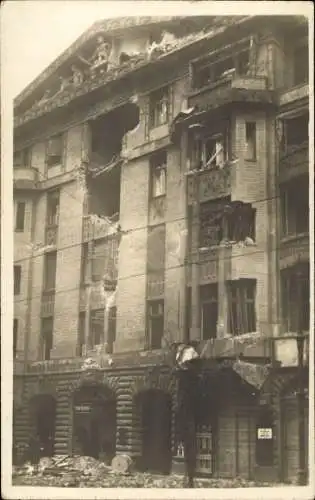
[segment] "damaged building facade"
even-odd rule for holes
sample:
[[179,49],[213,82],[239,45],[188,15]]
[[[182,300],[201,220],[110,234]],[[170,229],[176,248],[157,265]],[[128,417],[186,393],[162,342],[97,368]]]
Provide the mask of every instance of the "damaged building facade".
[[15,455],[20,456],[32,433],[39,437],[43,454],[85,454],[109,461],[117,454],[128,454],[139,469],[163,472],[182,469],[182,447],[176,432],[177,385],[172,368],[172,345],[193,344],[201,359],[197,431],[197,472],[216,477],[239,477],[292,482],[307,470],[308,415],[309,257],[308,188],[309,184],[308,127],[308,20],[292,16],[263,19],[258,17],[127,18],[97,22],[16,98],[14,108],[14,314],[13,337],[14,373],[14,411],[13,436]]

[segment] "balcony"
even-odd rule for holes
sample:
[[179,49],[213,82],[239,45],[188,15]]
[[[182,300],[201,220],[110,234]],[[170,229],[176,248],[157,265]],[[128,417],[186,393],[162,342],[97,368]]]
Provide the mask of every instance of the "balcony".
[[294,102],[305,99],[308,99],[309,95],[309,84],[306,82],[287,90],[280,95],[280,106],[283,106],[294,103]]
[[289,149],[286,153],[281,156],[279,166],[279,182],[286,182],[294,178],[309,172],[309,148],[308,141],[306,141],[300,145],[294,147]]
[[279,253],[280,269],[285,269],[291,267],[300,262],[309,262],[310,259],[309,254],[309,236],[306,232],[301,234],[292,236],[284,238],[281,241]]
[[207,108],[216,108],[234,102],[261,102],[266,104],[273,102],[273,93],[268,90],[267,81],[266,77],[239,75],[229,75],[191,92],[188,96],[188,107],[197,107],[201,110]]
[[200,203],[214,199],[231,195],[231,171],[229,165],[227,165],[223,168],[215,168],[203,171],[194,175],[189,176],[187,182],[187,199],[188,205],[192,205],[198,196]]
[[55,290],[51,290],[53,291],[44,291],[42,295],[41,310],[41,317],[52,317],[54,314],[55,293]]
[[38,170],[35,168],[27,166],[14,166],[13,173],[13,180],[15,189],[34,190],[38,189],[38,176],[39,178]]

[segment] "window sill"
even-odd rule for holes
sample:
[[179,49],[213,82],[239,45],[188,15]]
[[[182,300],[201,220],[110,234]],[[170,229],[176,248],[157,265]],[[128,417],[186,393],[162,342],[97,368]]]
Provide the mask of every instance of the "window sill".
[[297,240],[299,240],[303,238],[308,238],[309,236],[309,232],[301,232],[303,233],[298,233],[288,236],[281,237],[280,242],[282,244],[293,242]]

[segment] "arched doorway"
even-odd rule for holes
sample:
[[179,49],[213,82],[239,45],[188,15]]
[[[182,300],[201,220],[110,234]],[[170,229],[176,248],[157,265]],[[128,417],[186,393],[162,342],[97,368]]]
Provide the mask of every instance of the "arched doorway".
[[84,385],[75,391],[73,398],[73,452],[86,456],[91,456],[95,458],[103,460],[107,463],[110,463],[116,452],[116,401],[115,394],[109,389],[99,384]]
[[55,427],[56,423],[56,400],[52,395],[46,394],[41,394],[33,397],[30,402],[31,417],[34,434],[32,438],[37,441],[40,449],[40,456],[52,456],[54,452]]
[[171,446],[171,430],[172,414],[171,395],[157,389],[152,389],[137,394],[135,402],[140,415],[142,434],[141,468],[145,471],[167,474],[170,472],[172,455]]

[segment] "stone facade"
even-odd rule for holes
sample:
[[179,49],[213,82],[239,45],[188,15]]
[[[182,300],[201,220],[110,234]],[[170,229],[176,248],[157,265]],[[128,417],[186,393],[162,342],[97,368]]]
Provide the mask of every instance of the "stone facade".
[[[291,48],[286,50],[286,29],[295,37],[294,26],[286,27],[285,21],[273,22],[269,34],[261,33],[256,20],[248,19],[243,27],[231,24],[222,32],[215,27],[210,33],[195,31],[163,50],[161,55],[149,60],[147,42],[128,31],[125,45],[113,42],[113,57],[118,58],[120,51],[141,51],[143,60],[96,75],[95,83],[85,80],[84,88],[58,95],[60,110],[55,110],[53,101],[39,112],[33,102],[51,77],[49,69],[16,103],[16,151],[28,148],[30,155],[29,166],[36,170],[38,178],[29,190],[15,182],[15,207],[25,200],[24,232],[15,232],[15,265],[21,265],[21,288],[15,299],[14,315],[17,321],[15,392],[14,442],[26,444],[34,424],[29,409],[35,396],[49,395],[57,402],[53,437],[55,454],[78,452],[75,424],[75,409],[74,395],[87,386],[104,393],[104,409],[109,399],[115,407],[112,439],[117,453],[129,453],[141,469],[145,463],[143,409],[146,403],[139,395],[162,393],[169,416],[169,433],[164,451],[177,461],[176,420],[176,383],[168,356],[169,346],[175,342],[195,340],[208,361],[233,360],[241,354],[254,363],[285,364],[285,345],[289,333],[284,327],[279,255],[289,244],[281,241],[279,192],[286,177],[284,163],[279,163],[280,147],[278,121],[290,119],[290,112],[302,104],[307,108],[308,94],[289,91],[283,73]],[[286,421],[286,405],[297,406],[284,384],[295,378],[297,367],[286,364],[290,374],[273,371],[261,392],[253,390],[230,373],[232,388],[228,396],[213,400],[218,411],[206,422],[202,437],[212,438],[212,466],[200,465],[200,472],[224,477],[235,476],[295,480],[298,449],[294,443],[285,444],[297,422],[295,407]],[[99,281],[91,283],[97,258],[92,256],[102,234],[89,238],[84,233],[88,181],[79,174],[82,164],[91,162],[94,137],[91,117],[128,122],[131,111],[127,104],[133,103],[139,114],[138,124],[125,132],[121,142],[119,221],[121,237],[118,249],[112,259],[116,264],[117,284],[115,291],[115,334],[108,352],[110,321],[106,305],[109,295],[91,290],[103,285]],[[202,255],[199,248],[200,208],[202,203],[222,199],[250,204],[255,213],[255,232],[251,246],[231,244],[225,248],[215,246]],[[211,43],[217,52],[239,42],[239,38],[251,40],[250,76],[233,77],[191,92],[191,78],[196,58],[205,57]],[[191,160],[191,150],[197,137],[191,131],[197,126],[212,129],[221,121],[229,122],[229,157],[227,166],[186,176]],[[254,309],[255,329],[238,332],[239,346],[230,338],[237,333],[230,329],[230,283],[255,281]],[[264,396],[273,415],[273,463],[257,464],[257,421]],[[200,287],[214,284],[218,287],[217,338],[208,338],[203,321]],[[148,269],[149,241],[152,228],[165,225],[165,249],[164,268],[153,278]],[[149,326],[148,301],[155,297],[163,302],[163,327],[159,349],[152,349],[153,327]],[[152,198],[152,157],[162,150],[166,156],[166,189],[159,197]],[[165,85],[168,89],[167,120],[154,126],[151,121],[152,93]],[[62,132],[61,159],[52,166],[48,164],[48,138]],[[93,309],[101,310],[104,321],[99,341],[87,345],[92,330],[91,317]],[[56,252],[55,285],[47,288],[47,255]],[[98,196],[95,183],[106,187],[108,173],[99,172],[105,167],[100,160],[90,196]],[[248,124],[254,124],[255,153],[248,158]],[[45,318],[53,319],[51,347],[43,339]],[[99,365],[98,369],[82,371],[83,357],[92,357]],[[49,209],[49,195],[54,188],[59,190],[58,207]],[[206,390],[218,394],[221,381],[227,391],[230,384],[222,379]],[[273,353],[278,340],[282,343],[275,360]],[[296,168],[291,176],[298,177],[306,170]],[[81,104],[68,108],[80,94]],[[199,106],[190,117],[187,106]],[[82,268],[85,264],[87,280],[82,283]],[[105,99],[97,92],[101,85],[106,92]],[[151,446],[163,454],[158,443],[152,441]],[[299,257],[292,257],[293,274]],[[90,35],[73,48],[83,47]],[[291,455],[286,457],[285,446],[289,446]],[[193,219],[192,230],[189,224],[190,211]],[[169,20],[168,29],[177,31]],[[186,292],[189,288],[191,292],[191,304]],[[27,102],[34,105],[27,111]]]

